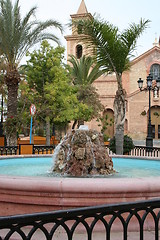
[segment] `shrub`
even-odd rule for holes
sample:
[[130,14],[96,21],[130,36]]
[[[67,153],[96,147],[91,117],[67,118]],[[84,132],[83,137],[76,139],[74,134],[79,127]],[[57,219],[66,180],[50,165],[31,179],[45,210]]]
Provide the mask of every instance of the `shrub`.
[[[123,154],[128,153],[134,148],[134,146],[132,138],[127,135],[124,135],[124,139],[123,150]],[[110,141],[109,148],[113,153],[116,153],[115,139],[115,135]]]

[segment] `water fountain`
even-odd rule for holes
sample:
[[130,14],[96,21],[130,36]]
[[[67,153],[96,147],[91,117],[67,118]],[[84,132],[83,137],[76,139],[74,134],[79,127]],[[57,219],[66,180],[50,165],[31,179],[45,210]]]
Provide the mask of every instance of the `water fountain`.
[[88,130],[88,126],[80,126],[80,128],[76,130],[73,130],[66,135],[61,142],[56,148],[53,156],[55,164],[54,163],[53,171],[62,175],[69,176],[84,177],[94,175],[106,175],[111,174],[114,172],[112,159],[108,154],[107,150],[104,144],[103,135],[95,130]]
[[[57,147],[55,152],[56,162],[53,168],[53,172],[57,169],[62,175],[61,177],[36,177],[28,176],[24,177],[18,176],[10,176],[0,175],[0,215],[13,215],[18,214],[40,212],[89,206],[122,202],[128,202],[149,199],[157,197],[160,197],[160,187],[159,183],[160,177],[154,177],[144,178],[140,177],[132,178],[114,178],[108,177],[104,178],[103,174],[111,174],[114,170],[112,161],[103,146],[101,133],[100,135],[95,131],[85,130],[85,137],[81,135],[83,129],[78,129],[80,130],[70,133],[64,139]],[[73,140],[78,142],[81,140],[85,141],[86,148],[82,147],[76,148],[76,143],[72,144]],[[15,156],[4,156],[0,158],[10,162],[10,158],[15,158]],[[75,166],[75,173],[69,162],[72,161],[76,155],[74,166]],[[89,174],[102,174],[103,177],[88,177]],[[72,172],[74,177],[63,176],[66,170],[68,175]],[[50,155],[36,156],[36,158],[49,157],[53,157]],[[72,154],[71,147],[75,147],[76,153]],[[86,158],[85,165],[81,164],[84,163],[82,156]],[[91,161],[87,160],[86,155],[90,156]],[[27,157],[35,158],[35,154]],[[98,147],[93,146],[96,142],[98,143]],[[22,157],[26,158],[26,156],[19,156],[21,161]],[[106,153],[107,159],[103,158]],[[103,155],[98,155],[100,151]],[[81,173],[84,177],[79,177]],[[122,156],[113,156],[118,158]],[[98,158],[101,160],[98,162]],[[128,158],[128,156],[123,156]],[[101,171],[101,166],[103,167]]]

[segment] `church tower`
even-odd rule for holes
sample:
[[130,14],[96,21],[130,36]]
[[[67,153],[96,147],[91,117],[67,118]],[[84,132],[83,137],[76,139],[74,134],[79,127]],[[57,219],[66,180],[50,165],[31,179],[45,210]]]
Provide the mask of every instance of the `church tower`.
[[[67,42],[67,58],[68,60],[68,55],[73,55],[79,58],[86,53],[86,49],[84,43],[82,43],[81,39],[80,26],[75,32],[75,29],[73,25],[72,27],[72,33],[71,35],[65,36],[65,38]],[[88,13],[84,0],[82,0],[80,5],[76,14],[74,14],[70,15],[72,20],[72,22],[78,20],[86,18],[92,18],[92,15],[89,13]]]

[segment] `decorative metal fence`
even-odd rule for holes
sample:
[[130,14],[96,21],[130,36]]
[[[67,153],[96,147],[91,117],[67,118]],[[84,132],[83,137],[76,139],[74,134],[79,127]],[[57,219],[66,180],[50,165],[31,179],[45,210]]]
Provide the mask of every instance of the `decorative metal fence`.
[[[17,146],[8,146],[0,147],[0,153],[1,157],[3,155],[20,155],[24,153],[21,153],[22,146],[30,146],[29,144],[23,145],[24,144]],[[32,152],[28,152],[28,154],[53,154],[55,146],[54,145],[50,146],[40,145],[35,145],[31,144],[33,145]]]
[[18,155],[19,153],[19,151],[18,146],[10,146],[6,147],[8,146],[2,146],[4,147],[0,146],[0,155]]
[[100,237],[95,239],[105,239],[112,240],[112,234],[114,234],[114,227],[119,227],[118,232],[119,235],[117,239],[127,240],[130,231],[137,231],[138,235],[139,235],[137,239],[143,240],[146,232],[148,229],[153,234],[150,239],[159,240],[159,230],[160,208],[160,199],[156,200],[152,200],[128,203],[124,203],[108,205],[90,207],[68,210],[63,210],[52,212],[38,213],[34,214],[13,216],[4,217],[0,217],[0,239],[6,240],[10,239],[19,240],[19,239],[28,240],[32,239],[47,240],[56,239],[75,240],[77,235],[81,233],[82,234],[80,239],[86,239],[91,240],[96,238],[92,236],[98,231],[102,234],[103,232],[103,238]]
[[[131,150],[127,155],[144,157],[160,157],[160,148],[158,147],[154,147],[149,149],[148,147],[142,146],[135,146],[134,149]],[[111,155],[116,155],[116,154],[109,150],[111,149],[107,148],[108,149],[108,153]]]
[[[155,157],[160,157],[160,148],[158,147],[154,147],[151,149],[149,149],[144,146],[135,146],[134,149],[129,152],[128,155],[135,156],[139,156],[144,157],[142,156]],[[55,146],[55,145],[48,146],[44,145],[37,145],[31,144],[33,145],[33,149],[31,153],[29,154],[53,154]],[[20,149],[21,149],[19,144],[18,146],[3,146],[5,147],[0,146],[0,155],[20,155],[21,153]],[[107,146],[108,152],[109,154],[114,155],[116,155],[115,154],[111,152]],[[29,144],[26,144],[26,146],[28,145],[29,147]],[[23,143],[21,146],[24,146]]]
[[33,154],[53,154],[53,153],[55,146],[54,145],[50,146],[46,146],[40,145],[36,146],[38,145],[34,145],[33,148]]

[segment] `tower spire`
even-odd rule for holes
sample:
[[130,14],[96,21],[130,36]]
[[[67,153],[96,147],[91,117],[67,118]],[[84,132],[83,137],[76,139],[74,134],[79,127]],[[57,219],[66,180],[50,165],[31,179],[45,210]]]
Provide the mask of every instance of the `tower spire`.
[[155,33],[155,40],[153,44],[153,46],[160,46],[160,37],[158,42],[157,38],[157,33]]
[[88,13],[84,0],[82,0],[78,10],[77,13],[78,14],[84,14]]

